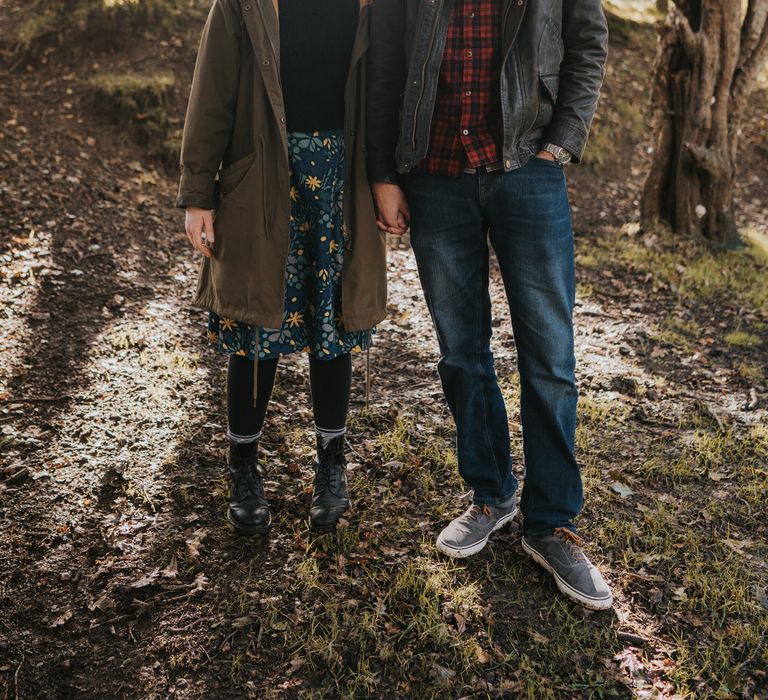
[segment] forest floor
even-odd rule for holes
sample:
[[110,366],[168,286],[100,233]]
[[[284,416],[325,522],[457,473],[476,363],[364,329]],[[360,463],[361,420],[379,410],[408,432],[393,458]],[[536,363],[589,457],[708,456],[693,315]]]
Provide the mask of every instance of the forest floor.
[[[275,525],[267,540],[237,538],[226,523],[224,361],[205,343],[205,313],[189,306],[197,268],[173,203],[176,173],[146,144],[146,115],[116,125],[95,113],[93,77],[116,71],[169,72],[183,88],[170,100],[170,129],[179,127],[201,16],[191,13],[180,30],[165,30],[163,41],[139,34],[116,50],[98,47],[47,52],[26,66],[3,54],[14,69],[0,80],[0,498],[0,698],[613,697],[768,698],[768,375],[768,256],[758,244],[726,252],[637,230],[637,204],[648,148],[645,108],[653,50],[653,28],[614,21],[611,63],[589,162],[568,170],[577,235],[578,301],[575,315],[580,396],[577,447],[585,482],[585,508],[577,523],[590,552],[615,591],[611,612],[588,612],[560,596],[549,577],[521,551],[518,526],[495,535],[483,553],[460,563],[439,556],[432,543],[442,527],[466,507],[465,488],[456,475],[453,428],[436,376],[437,349],[407,239],[390,241],[390,314],[376,334],[370,407],[364,405],[364,356],[356,356],[349,462],[354,507],[337,533],[315,539],[306,529],[313,449],[305,357],[284,361],[265,430],[264,454]],[[756,240],[768,234],[764,176],[768,168],[765,93],[760,92],[745,123],[737,198],[744,231]],[[494,352],[509,411],[517,476],[523,475],[514,343],[499,274],[493,268]]]

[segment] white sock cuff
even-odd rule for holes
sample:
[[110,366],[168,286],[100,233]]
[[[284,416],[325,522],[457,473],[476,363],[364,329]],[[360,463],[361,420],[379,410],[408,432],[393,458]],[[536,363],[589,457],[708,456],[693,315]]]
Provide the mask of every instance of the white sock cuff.
[[338,429],[329,430],[315,425],[316,432],[321,435],[326,436],[331,436],[335,437],[341,435],[346,434],[347,430],[346,426],[342,428]]
[[328,446],[332,440],[346,434],[347,430],[346,426],[340,429],[331,430],[327,430],[316,425],[315,424],[316,433],[320,436],[324,449]]
[[230,430],[228,430],[228,437],[230,441],[236,444],[248,444],[256,441],[262,437],[262,431],[260,431],[254,435],[246,436],[239,435],[234,433]]

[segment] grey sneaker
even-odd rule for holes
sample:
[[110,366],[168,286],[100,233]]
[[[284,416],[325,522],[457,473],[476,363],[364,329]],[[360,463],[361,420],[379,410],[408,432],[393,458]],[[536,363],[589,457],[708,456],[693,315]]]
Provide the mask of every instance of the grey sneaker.
[[522,539],[522,548],[538,563],[553,575],[557,586],[562,593],[586,607],[595,610],[603,610],[611,607],[613,600],[611,590],[598,570],[588,559],[581,548],[582,540],[567,528],[556,528],[552,535],[537,537],[524,535]]
[[463,515],[453,520],[438,536],[436,543],[438,549],[449,556],[459,558],[471,556],[482,550],[487,543],[489,537],[494,531],[498,530],[513,519],[517,512],[516,499],[514,494],[505,503],[495,506],[473,504]]

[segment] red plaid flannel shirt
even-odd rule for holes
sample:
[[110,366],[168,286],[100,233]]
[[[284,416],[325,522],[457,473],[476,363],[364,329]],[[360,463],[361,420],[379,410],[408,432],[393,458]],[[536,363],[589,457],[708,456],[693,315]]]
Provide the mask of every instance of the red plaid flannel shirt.
[[414,169],[419,172],[457,177],[469,166],[476,167],[498,164],[501,160],[502,121],[500,99],[500,83],[502,40],[502,0],[455,0],[448,31],[446,45],[440,71],[436,101],[432,120],[429,150],[425,160]]

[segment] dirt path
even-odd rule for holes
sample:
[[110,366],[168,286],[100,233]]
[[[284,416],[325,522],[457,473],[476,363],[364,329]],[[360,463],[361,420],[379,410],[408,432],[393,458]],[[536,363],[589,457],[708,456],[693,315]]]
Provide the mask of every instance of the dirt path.
[[[312,451],[304,357],[285,361],[264,434],[275,533],[265,542],[236,538],[225,523],[223,363],[203,341],[204,315],[188,306],[196,271],[171,203],[176,183],[131,144],[115,145],[116,130],[84,121],[68,82],[45,70],[0,85],[0,200],[5,226],[0,242],[0,611],[0,698],[395,697],[640,697],[768,695],[765,489],[768,484],[768,432],[766,426],[766,313],[743,305],[682,295],[626,252],[650,248],[621,223],[634,207],[632,190],[606,211],[595,204],[594,170],[573,174],[580,267],[576,325],[581,395],[578,449],[584,468],[587,501],[580,527],[616,591],[616,609],[596,615],[570,605],[520,549],[517,529],[499,534],[483,555],[459,565],[439,557],[431,544],[444,523],[463,507],[452,449],[453,431],[434,370],[436,349],[408,243],[392,241],[390,318],[380,326],[371,358],[375,378],[369,412],[364,411],[363,356],[356,358],[350,442],[351,485],[357,501],[345,527],[332,537],[312,541],[306,530]],[[493,272],[496,364],[509,407],[518,476],[522,456],[514,346],[498,274]],[[723,339],[738,331],[754,339],[741,345]]]

